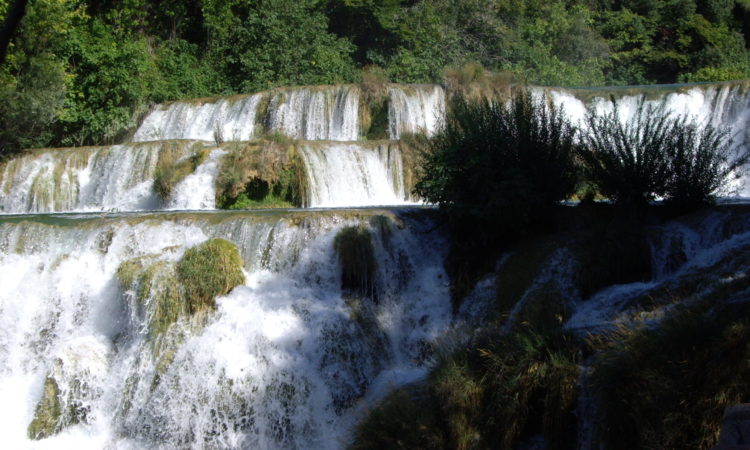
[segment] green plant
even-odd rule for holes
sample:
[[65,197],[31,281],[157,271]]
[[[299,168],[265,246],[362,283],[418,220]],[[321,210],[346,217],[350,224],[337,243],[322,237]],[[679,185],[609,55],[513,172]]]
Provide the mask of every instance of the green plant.
[[219,238],[213,238],[197,246],[188,249],[177,264],[177,276],[183,286],[187,309],[190,315],[207,307],[213,308],[215,304],[215,297],[229,293],[234,287],[244,282],[244,275],[242,271],[243,261],[236,246],[230,242]]
[[[750,376],[750,326],[747,303],[716,306],[716,302],[726,298],[726,291],[724,296],[688,308],[677,307],[668,318],[655,326],[621,327],[594,344],[600,351],[594,362],[591,380],[594,395],[601,408],[598,419],[602,425],[595,439],[608,448],[710,448],[717,443],[722,414],[727,406],[750,400],[745,380]],[[732,281],[737,294],[748,288],[747,280]]]
[[588,130],[584,137],[584,143],[579,152],[589,180],[596,185],[602,194],[618,204],[643,205],[659,196],[679,205],[691,205],[709,203],[713,194],[727,185],[730,175],[737,174],[748,161],[748,154],[735,154],[727,133],[708,124],[702,125],[689,120],[686,116],[673,116],[666,111],[663,104],[658,106],[647,104],[643,99],[631,117],[626,120],[621,117],[617,103],[613,100],[612,112],[601,114],[589,112],[587,119]]
[[709,124],[701,126],[684,118],[676,119],[675,128],[668,151],[669,173],[665,188],[665,196],[669,202],[683,206],[691,206],[711,203],[714,195],[726,187],[731,176],[740,177],[750,155],[746,152],[740,155],[736,152],[727,131],[720,130]]
[[454,238],[447,264],[454,286],[454,300],[459,299],[480,275],[490,269],[502,248],[516,240],[542,230],[551,206],[573,194],[576,183],[577,171],[574,159],[576,130],[560,111],[543,99],[534,99],[530,93],[524,90],[517,93],[509,103],[485,100],[469,101],[456,96],[452,99],[445,123],[435,136],[424,142],[415,141],[416,146],[424,147],[422,169],[414,191],[427,201],[437,204],[447,216]]

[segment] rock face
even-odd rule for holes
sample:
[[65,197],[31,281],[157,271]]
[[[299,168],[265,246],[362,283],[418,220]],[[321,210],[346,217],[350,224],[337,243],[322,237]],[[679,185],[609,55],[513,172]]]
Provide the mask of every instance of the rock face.
[[725,412],[723,417],[719,443],[713,450],[750,449],[750,403],[746,403],[728,407]]

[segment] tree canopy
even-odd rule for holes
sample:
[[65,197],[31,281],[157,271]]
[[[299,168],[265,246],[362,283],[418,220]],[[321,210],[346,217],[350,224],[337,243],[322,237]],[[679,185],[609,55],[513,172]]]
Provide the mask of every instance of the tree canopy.
[[[254,91],[282,85],[359,82],[363,67],[377,66],[394,82],[440,82],[446,70],[472,63],[493,71],[507,72],[532,84],[582,86],[709,81],[750,78],[750,0],[596,0],[383,0],[200,0],[191,2],[154,0],[28,0],[24,17],[12,33],[5,61],[0,66],[0,121],[5,126],[0,134],[0,155],[11,154],[26,146],[99,144],[114,141],[135,123],[148,104],[167,100]],[[0,0],[2,18],[12,17],[14,1]]]

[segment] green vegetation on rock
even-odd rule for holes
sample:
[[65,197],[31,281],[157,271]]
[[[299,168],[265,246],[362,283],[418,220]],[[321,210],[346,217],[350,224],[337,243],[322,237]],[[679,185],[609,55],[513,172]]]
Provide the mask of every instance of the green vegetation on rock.
[[180,282],[184,290],[187,312],[192,314],[205,309],[213,309],[215,305],[215,297],[228,294],[234,287],[243,283],[245,279],[242,271],[243,261],[236,246],[230,242],[219,238],[214,238],[196,246],[188,249],[177,264],[177,278]]
[[44,383],[42,397],[36,407],[34,417],[28,428],[27,433],[30,439],[43,439],[58,433],[61,429],[62,407],[60,403],[60,390],[54,378],[47,376]]
[[224,156],[216,181],[217,186],[216,193],[217,206],[224,209],[266,208],[283,207],[302,207],[307,201],[307,171],[293,142],[286,138],[271,135],[270,139],[266,139],[242,143],[232,143],[224,146],[230,152]]
[[193,154],[186,158],[180,158],[179,153],[169,148],[164,149],[160,152],[159,157],[154,175],[154,182],[153,189],[162,201],[168,201],[172,193],[175,186],[187,176],[193,173],[199,165],[203,163],[207,158],[210,150],[198,142],[192,148]]

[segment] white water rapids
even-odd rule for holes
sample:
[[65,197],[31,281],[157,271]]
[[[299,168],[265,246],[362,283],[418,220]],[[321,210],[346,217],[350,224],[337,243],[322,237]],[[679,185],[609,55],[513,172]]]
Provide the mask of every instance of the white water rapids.
[[[356,417],[391,388],[423,376],[433,344],[450,324],[451,312],[439,236],[426,232],[431,222],[381,211],[343,213],[250,214],[175,214],[111,218],[31,216],[0,221],[0,413],[0,429],[9,448],[173,448],[338,448],[347,441]],[[237,244],[245,261],[246,283],[218,300],[218,308],[203,329],[188,335],[175,352],[173,361],[164,371],[151,354],[143,317],[129,292],[118,285],[114,273],[125,259],[154,254],[158,260],[175,261],[189,247],[219,235]],[[372,232],[377,264],[378,301],[346,299],[341,292],[339,263],[333,248],[333,238],[344,225],[362,225]],[[65,427],[59,434],[38,442],[28,440],[26,434],[47,376],[56,378],[63,399],[88,411],[85,421]]]

